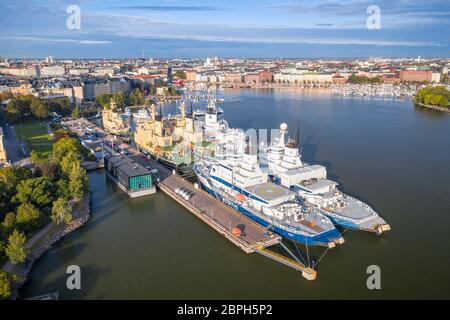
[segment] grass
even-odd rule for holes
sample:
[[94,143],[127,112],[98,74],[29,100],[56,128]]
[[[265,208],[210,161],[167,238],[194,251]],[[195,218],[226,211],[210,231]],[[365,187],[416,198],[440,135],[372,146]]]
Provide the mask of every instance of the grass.
[[46,123],[40,121],[34,120],[32,121],[27,121],[23,123],[19,124],[15,126],[17,137],[24,140],[26,142],[27,146],[30,151],[34,150],[42,152],[46,155],[50,155],[54,141],[54,138],[47,131]]

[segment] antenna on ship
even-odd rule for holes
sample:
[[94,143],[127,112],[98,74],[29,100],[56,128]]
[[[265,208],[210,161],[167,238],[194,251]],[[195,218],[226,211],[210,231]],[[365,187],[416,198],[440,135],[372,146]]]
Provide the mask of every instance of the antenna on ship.
[[297,120],[297,124],[296,133],[295,139],[296,147],[298,148],[300,145],[300,127],[299,120]]

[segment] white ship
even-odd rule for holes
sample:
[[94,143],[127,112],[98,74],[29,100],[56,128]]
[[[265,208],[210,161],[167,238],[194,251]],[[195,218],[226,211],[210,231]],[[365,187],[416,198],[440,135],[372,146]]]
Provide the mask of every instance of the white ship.
[[331,248],[344,242],[342,237],[329,218],[314,207],[299,204],[296,200],[296,194],[287,188],[268,181],[268,176],[261,169],[257,161],[257,156],[246,153],[245,137],[236,129],[236,135],[228,134],[226,139],[230,139],[229,144],[225,141],[217,146],[217,149],[224,148],[215,159],[202,159],[194,165],[193,169],[204,189],[217,198],[255,221],[284,237],[309,245],[319,245]]
[[277,183],[296,192],[302,202],[309,204],[314,206],[333,220],[333,222],[347,228],[369,231],[379,234],[390,230],[390,226],[370,206],[355,198],[345,194],[337,189],[338,183],[327,179],[327,172],[325,167],[320,165],[310,165],[302,163],[297,144],[295,140],[289,140],[285,145],[285,136],[287,132],[287,124],[283,123],[280,127],[280,136],[274,140],[267,151],[266,158],[263,157],[263,162],[267,164],[269,176]]

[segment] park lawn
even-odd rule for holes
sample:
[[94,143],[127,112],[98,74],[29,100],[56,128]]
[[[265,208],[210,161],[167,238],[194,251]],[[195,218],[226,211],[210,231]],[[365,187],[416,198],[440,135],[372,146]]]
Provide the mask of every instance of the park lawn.
[[48,134],[45,122],[36,121],[36,120],[34,121],[29,121],[16,125],[15,127],[18,138],[25,140],[25,141],[30,152],[34,150],[42,152],[46,155],[50,155],[54,141],[53,135]]

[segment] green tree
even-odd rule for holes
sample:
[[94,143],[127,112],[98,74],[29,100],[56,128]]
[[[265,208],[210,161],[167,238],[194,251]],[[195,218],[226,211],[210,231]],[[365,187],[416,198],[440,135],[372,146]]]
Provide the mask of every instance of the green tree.
[[12,200],[16,203],[25,203],[29,202],[41,208],[48,206],[53,200],[53,196],[54,190],[52,183],[45,177],[37,177],[22,181],[21,181],[17,187],[17,193]]
[[96,98],[97,103],[98,103],[105,109],[109,109],[110,107],[111,102],[112,94],[102,94]]
[[34,164],[42,163],[48,160],[48,156],[44,153],[39,151],[33,150],[32,151],[30,157],[30,161]]
[[52,215],[51,217],[54,222],[59,225],[60,224],[69,224],[72,220],[72,209],[64,198],[58,198],[53,204],[52,211]]
[[47,178],[50,181],[54,183],[55,182],[61,177],[61,171],[60,166],[56,163],[54,161],[50,160],[45,162],[35,164],[34,168],[34,172],[35,176],[43,176]]
[[36,229],[42,225],[44,218],[41,212],[33,205],[29,203],[22,203],[17,209],[16,220],[17,224],[22,228],[20,229],[27,231],[31,231]]
[[44,119],[48,117],[49,115],[49,110],[48,105],[44,103],[39,99],[33,99],[30,106],[30,110],[33,115],[39,119]]
[[4,233],[9,234],[16,226],[16,216],[14,212],[8,212],[5,216],[1,224],[2,230],[3,228]]
[[64,156],[60,163],[62,174],[67,178],[69,177],[73,167],[75,163],[80,162],[78,158],[78,154],[73,152],[69,152],[66,156]]
[[185,72],[180,70],[181,71],[177,71],[174,73],[174,77],[178,78],[179,79],[186,79],[186,74]]
[[7,246],[5,250],[6,254],[10,260],[14,264],[24,262],[27,256],[28,251],[25,247],[26,237],[24,233],[17,230],[14,230],[12,234],[9,237]]
[[14,209],[13,204],[11,200],[16,193],[16,186],[23,180],[29,179],[33,176],[29,169],[22,167],[6,167],[4,168],[0,168],[0,214],[3,214]]
[[73,119],[77,119],[81,117],[81,111],[78,105],[74,108],[74,109],[71,115],[71,116]]
[[53,146],[53,156],[56,161],[59,162],[67,155],[70,153],[76,154],[80,154],[79,153],[82,147],[79,141],[73,138],[62,138],[56,142]]
[[81,167],[79,162],[78,162],[73,165],[69,180],[69,188],[71,196],[78,199],[82,198],[82,197],[88,186],[88,178],[85,170]]
[[5,300],[10,298],[12,293],[11,289],[13,281],[15,281],[17,277],[12,273],[6,271],[0,270],[0,299],[4,299]]
[[56,182],[57,187],[57,196],[65,199],[69,199],[71,196],[68,179],[61,179]]
[[116,104],[117,108],[125,108],[127,104],[126,102],[126,98],[123,92],[118,92],[114,94],[113,98]]

